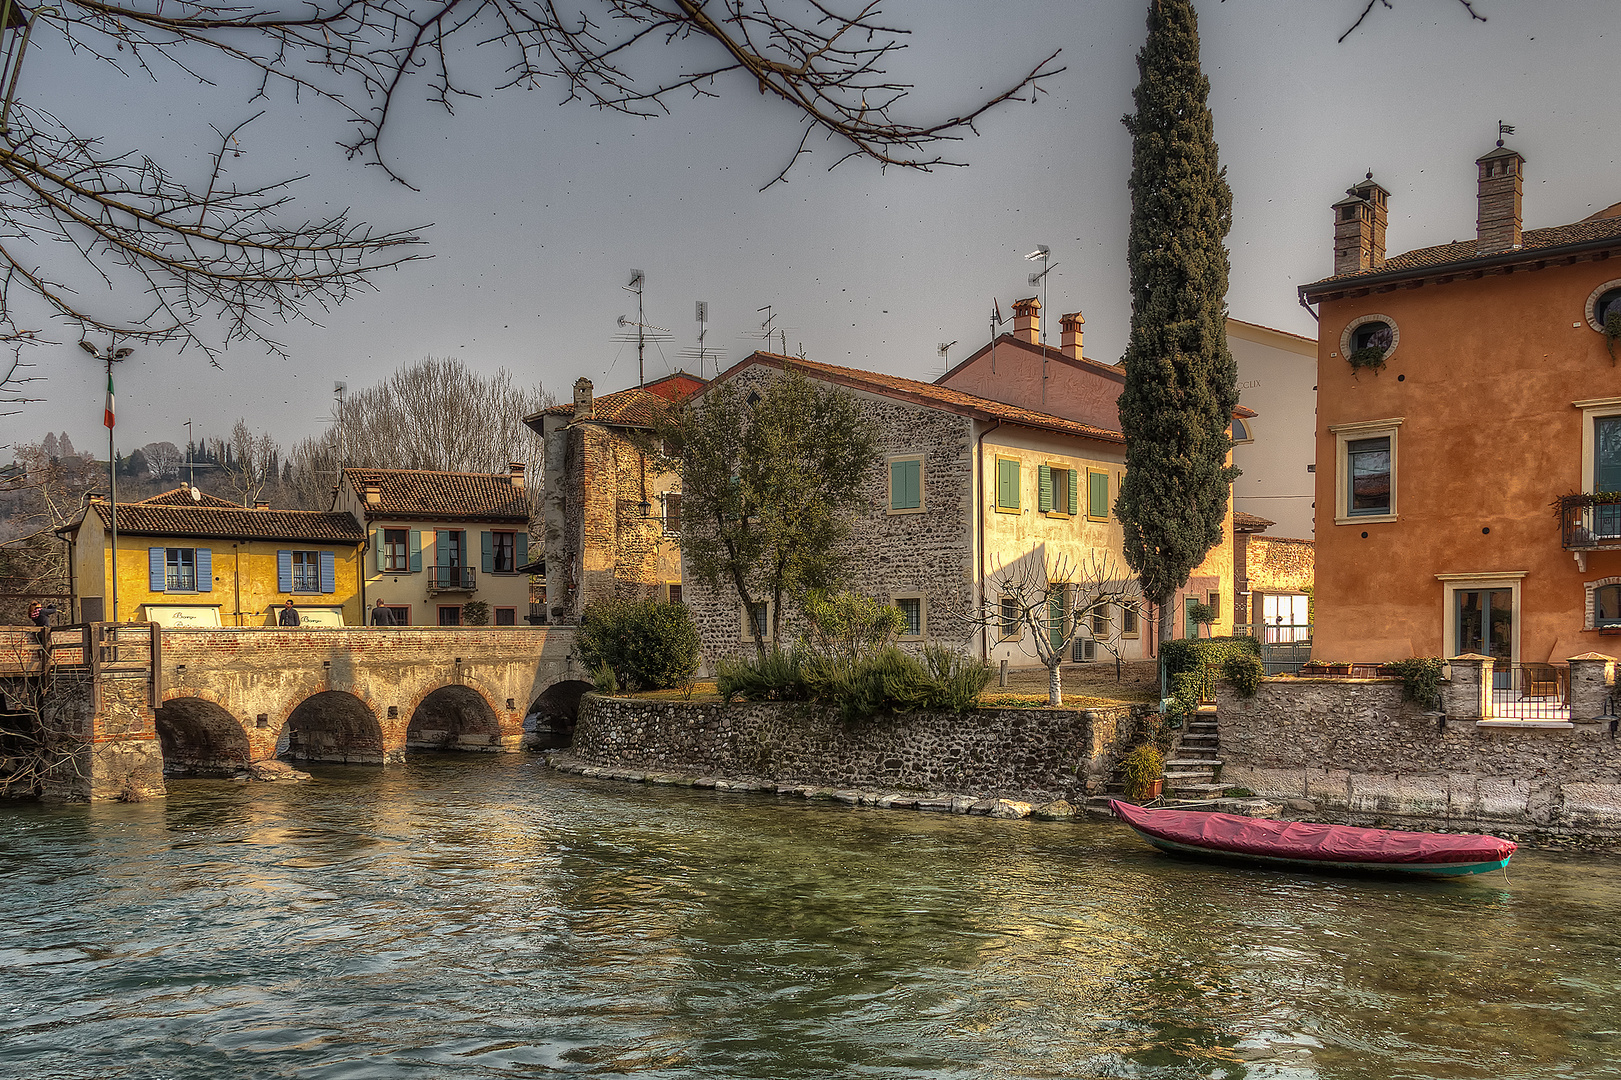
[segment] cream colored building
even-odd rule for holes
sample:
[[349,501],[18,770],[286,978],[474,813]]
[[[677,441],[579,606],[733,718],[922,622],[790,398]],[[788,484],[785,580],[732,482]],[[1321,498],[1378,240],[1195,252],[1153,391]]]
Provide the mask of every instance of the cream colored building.
[[474,613],[466,609],[474,600],[486,605],[489,625],[526,625],[529,613],[529,579],[519,568],[528,562],[530,509],[522,463],[514,463],[508,474],[481,474],[389,469],[347,468],[335,496],[334,510],[347,512],[363,525],[367,540],[360,599],[370,621],[375,621],[375,606],[380,598],[393,616],[393,625],[467,625]]
[[1317,340],[1230,318],[1226,321],[1229,347],[1237,365],[1242,403],[1257,415],[1235,419],[1233,461],[1243,473],[1234,484],[1234,510],[1270,520],[1278,536],[1311,540],[1315,535],[1314,525],[1316,430]]

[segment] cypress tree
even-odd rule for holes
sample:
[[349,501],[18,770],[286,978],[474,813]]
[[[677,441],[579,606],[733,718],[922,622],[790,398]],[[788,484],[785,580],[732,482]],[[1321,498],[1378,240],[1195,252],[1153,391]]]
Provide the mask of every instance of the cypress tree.
[[1231,226],[1231,193],[1220,165],[1207,101],[1209,84],[1200,67],[1196,15],[1189,0],[1155,0],[1150,4],[1147,41],[1138,56],[1140,81],[1134,93],[1136,113],[1123,119],[1133,138],[1132,211],[1128,250],[1133,307],[1119,412],[1127,442],[1126,469],[1115,511],[1125,527],[1124,557],[1139,577],[1145,598],[1160,608],[1160,639],[1169,639],[1168,603],[1210,549],[1220,542],[1230,486],[1238,471],[1226,465],[1232,413],[1237,404],[1236,369],[1225,338],[1225,302],[1229,265],[1224,239]]

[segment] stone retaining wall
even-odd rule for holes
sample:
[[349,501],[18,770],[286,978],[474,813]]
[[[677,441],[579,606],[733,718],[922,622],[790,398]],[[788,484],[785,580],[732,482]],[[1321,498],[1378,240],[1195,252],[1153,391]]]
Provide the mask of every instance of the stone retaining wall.
[[570,757],[588,765],[729,777],[752,777],[777,783],[909,792],[948,792],[1033,801],[1079,799],[1102,790],[1147,705],[1080,710],[988,709],[966,714],[918,713],[846,724],[833,712],[802,704],[754,703],[731,704],[654,701],[587,695],[583,700]]
[[1447,687],[1448,714],[1425,712],[1402,700],[1402,683],[1388,680],[1265,679],[1255,697],[1243,700],[1226,683],[1218,684],[1221,782],[1273,799],[1310,800],[1323,820],[1469,831],[1621,837],[1621,746],[1609,720],[1543,725],[1457,716],[1459,695]]

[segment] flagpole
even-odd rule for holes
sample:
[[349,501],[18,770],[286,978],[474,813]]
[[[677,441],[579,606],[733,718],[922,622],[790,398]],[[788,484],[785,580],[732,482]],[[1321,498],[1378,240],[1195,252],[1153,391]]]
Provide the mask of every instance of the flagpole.
[[107,377],[107,391],[104,412],[104,423],[108,430],[109,486],[109,522],[111,542],[110,589],[111,609],[109,622],[118,623],[118,589],[116,491],[116,459],[114,445],[114,429],[115,419],[112,365],[132,354],[133,349],[127,347],[115,349],[110,343],[104,353],[87,340],[81,340],[80,347],[98,360],[105,362]]

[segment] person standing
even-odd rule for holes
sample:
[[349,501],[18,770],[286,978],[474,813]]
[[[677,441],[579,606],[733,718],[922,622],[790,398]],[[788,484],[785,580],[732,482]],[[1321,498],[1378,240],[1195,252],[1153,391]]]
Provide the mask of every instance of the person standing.
[[379,597],[372,611],[372,626],[395,626],[395,619],[393,610],[386,605],[383,599]]
[[296,627],[301,625],[301,616],[293,604],[293,600],[288,599],[279,615],[278,624],[284,627]]

